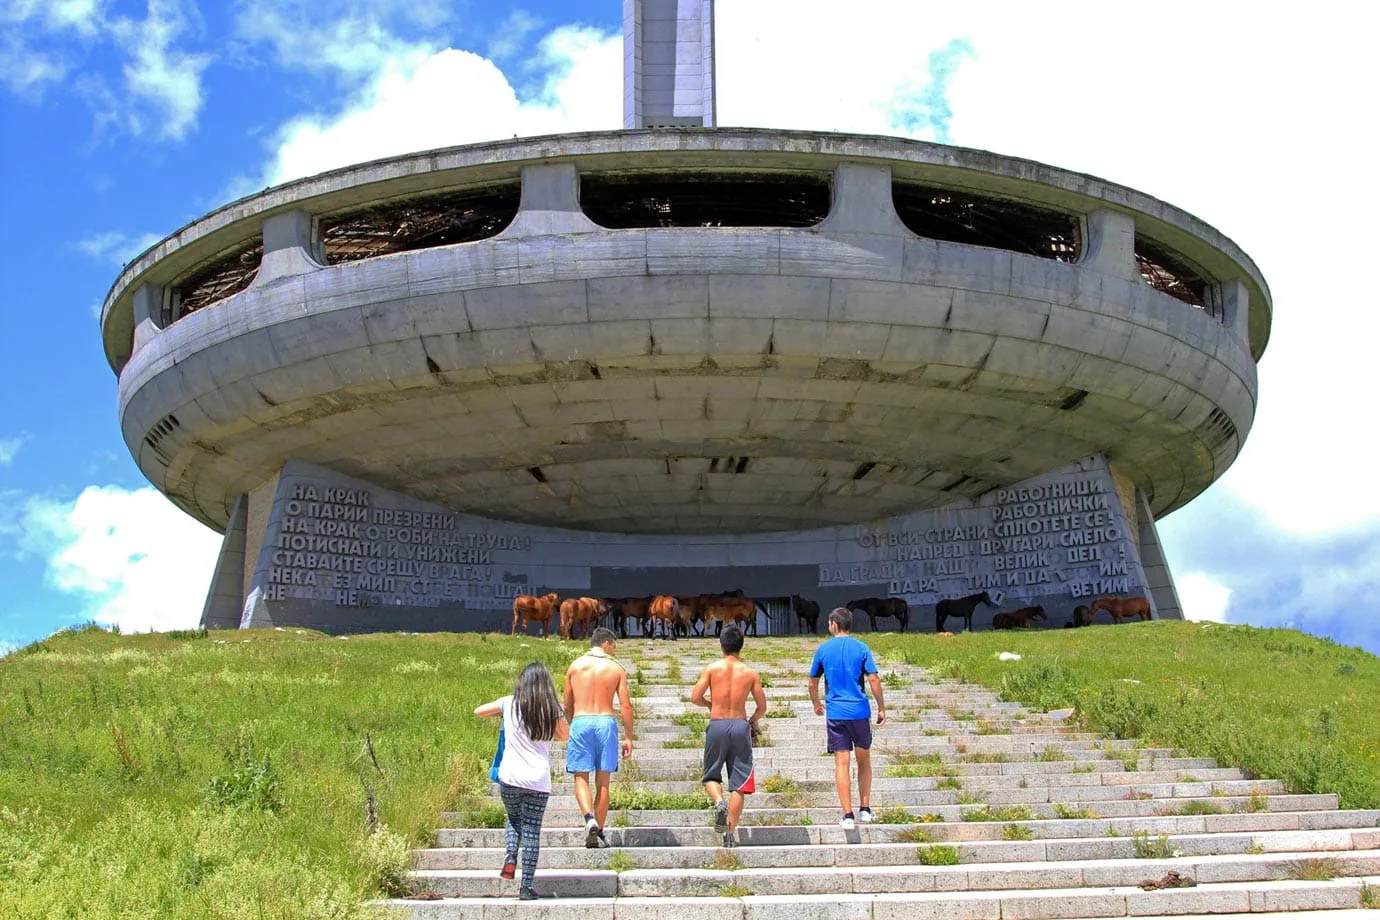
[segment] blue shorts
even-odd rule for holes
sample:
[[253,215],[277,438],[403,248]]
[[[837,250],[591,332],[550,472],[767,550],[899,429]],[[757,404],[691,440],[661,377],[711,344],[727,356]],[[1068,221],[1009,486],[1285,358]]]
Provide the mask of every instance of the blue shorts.
[[872,741],[872,732],[869,719],[838,720],[828,719],[826,723],[827,743],[827,751],[831,753],[842,751],[850,751],[856,748],[865,750],[870,749]]
[[586,715],[574,717],[569,724],[569,739],[566,749],[566,768],[568,773],[617,772],[619,763],[618,724],[612,715]]

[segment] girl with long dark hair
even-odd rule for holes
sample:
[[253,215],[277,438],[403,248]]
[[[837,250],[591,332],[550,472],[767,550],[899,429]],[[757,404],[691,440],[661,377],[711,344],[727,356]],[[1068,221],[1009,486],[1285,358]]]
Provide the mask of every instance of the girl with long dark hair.
[[532,662],[522,671],[515,684],[513,694],[477,707],[473,713],[479,717],[502,717],[505,742],[498,770],[500,794],[506,813],[505,842],[506,854],[501,878],[514,879],[519,850],[523,858],[519,899],[532,900],[538,897],[532,885],[539,854],[541,827],[551,789],[549,746],[552,740],[565,741],[569,736],[568,726],[549,671],[540,662]]

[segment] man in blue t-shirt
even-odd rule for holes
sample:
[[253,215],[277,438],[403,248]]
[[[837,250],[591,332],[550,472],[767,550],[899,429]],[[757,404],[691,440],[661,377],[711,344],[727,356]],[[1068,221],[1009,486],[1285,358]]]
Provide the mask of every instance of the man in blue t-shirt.
[[[867,645],[850,635],[853,615],[849,609],[840,607],[833,610],[828,617],[828,628],[832,637],[817,649],[810,667],[809,693],[816,715],[826,715],[827,750],[834,754],[837,793],[844,813],[840,824],[845,830],[855,828],[855,818],[851,805],[850,750],[857,759],[860,808],[856,821],[869,824],[873,819],[870,803],[872,776],[870,753],[872,738],[870,705],[864,691],[864,680],[869,684],[877,704],[877,725],[885,725],[886,714],[881,685],[873,655]],[[820,702],[819,681],[822,676],[826,683],[826,703]]]

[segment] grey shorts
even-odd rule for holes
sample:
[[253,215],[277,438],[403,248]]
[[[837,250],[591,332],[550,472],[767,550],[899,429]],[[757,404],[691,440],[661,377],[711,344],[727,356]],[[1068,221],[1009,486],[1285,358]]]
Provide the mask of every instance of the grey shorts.
[[728,791],[738,791],[747,783],[753,767],[753,756],[749,723],[744,719],[716,719],[710,721],[705,735],[704,768],[702,782],[723,783],[722,772],[726,766],[728,773]]

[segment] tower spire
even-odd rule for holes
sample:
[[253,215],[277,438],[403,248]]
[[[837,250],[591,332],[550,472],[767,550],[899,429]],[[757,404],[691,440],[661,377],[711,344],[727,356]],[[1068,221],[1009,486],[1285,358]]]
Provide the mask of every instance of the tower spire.
[[704,126],[715,126],[714,0],[623,0],[625,96],[624,101],[624,128]]

